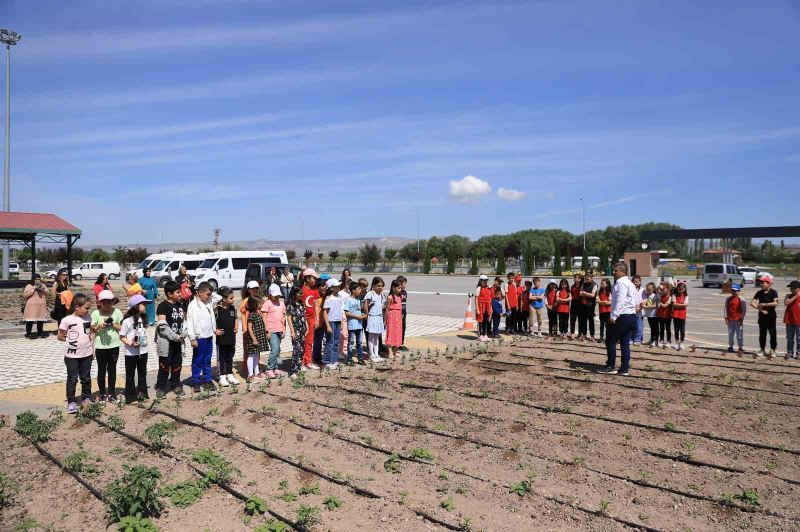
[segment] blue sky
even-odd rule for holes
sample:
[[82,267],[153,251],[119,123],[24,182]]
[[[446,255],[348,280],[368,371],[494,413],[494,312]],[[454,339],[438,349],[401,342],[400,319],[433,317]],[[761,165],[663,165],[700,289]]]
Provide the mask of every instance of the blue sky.
[[227,0],[52,1],[0,0],[1,24],[24,35],[12,52],[13,109],[12,210],[56,212],[84,229],[83,244],[161,241],[210,241],[212,227],[222,227],[222,239],[298,239],[303,218],[306,238],[416,236],[415,208],[419,208],[422,236],[461,233],[471,237],[532,227],[581,231],[580,197],[585,198],[587,227],[664,220],[690,227],[799,224],[797,195],[800,171],[800,70],[796,59],[800,38],[800,8],[796,2],[413,2],[310,2]]

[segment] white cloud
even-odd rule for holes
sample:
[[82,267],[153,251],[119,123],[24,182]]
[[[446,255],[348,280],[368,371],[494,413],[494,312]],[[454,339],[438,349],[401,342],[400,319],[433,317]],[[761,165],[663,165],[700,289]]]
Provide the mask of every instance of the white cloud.
[[488,182],[471,175],[468,175],[460,180],[452,180],[449,182],[450,192],[450,196],[457,201],[461,203],[475,203],[483,196],[488,195],[491,191],[491,187]]
[[551,192],[551,193],[546,194],[545,198],[548,200],[553,200],[556,198],[556,194]]
[[501,199],[508,201],[516,201],[520,200],[525,196],[525,192],[512,189],[507,189],[502,187],[497,190],[497,196]]
[[592,208],[603,208],[615,205],[631,202],[635,200],[637,196],[629,196],[607,201],[606,201],[595,204],[590,207]]

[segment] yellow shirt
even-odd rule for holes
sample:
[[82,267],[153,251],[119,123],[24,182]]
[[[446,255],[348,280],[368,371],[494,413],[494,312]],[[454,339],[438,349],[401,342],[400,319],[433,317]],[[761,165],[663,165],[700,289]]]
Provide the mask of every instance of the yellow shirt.
[[142,295],[143,292],[141,287],[139,283],[137,282],[132,285],[130,285],[127,289],[127,295],[129,298],[135,295]]

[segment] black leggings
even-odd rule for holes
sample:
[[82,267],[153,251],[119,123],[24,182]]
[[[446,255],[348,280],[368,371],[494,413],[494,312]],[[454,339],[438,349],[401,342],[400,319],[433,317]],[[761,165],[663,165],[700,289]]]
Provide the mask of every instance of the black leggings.
[[586,336],[587,332],[593,338],[595,334],[595,328],[593,307],[590,305],[580,305],[579,310],[579,334]]
[[515,326],[516,326],[517,310],[516,308],[510,308],[506,317],[506,325],[505,329],[506,333],[511,333],[516,331]]
[[220,376],[225,375],[229,375],[233,373],[233,359],[235,351],[235,345],[221,345],[217,345],[219,372]]
[[43,328],[44,322],[42,321],[32,322],[34,321],[25,321],[26,336],[30,336],[33,328],[34,322],[37,327],[37,334],[41,336],[43,333]]
[[766,346],[767,333],[770,335],[770,346],[773,351],[777,348],[776,319],[776,314],[770,314],[764,315],[759,312],[758,320],[759,332],[759,344],[761,349],[764,350]]
[[[114,348],[97,348],[95,352],[98,368],[97,375],[98,389],[101,396],[105,395],[108,389],[108,395],[112,397],[116,396],[116,366],[119,355],[119,347]],[[106,387],[106,373],[108,377],[108,387]]]
[[650,339],[649,343],[655,343],[658,341],[659,333],[659,319],[655,317],[649,317],[647,318],[650,329]]
[[553,309],[547,309],[548,325],[549,329],[548,330],[550,336],[555,336],[558,332],[558,316],[557,312]]
[[686,320],[679,318],[672,318],[675,335],[675,339],[676,343],[682,343],[685,338],[685,326]]
[[575,335],[576,326],[576,322],[577,322],[580,311],[578,304],[574,302],[570,302],[569,323],[569,331],[571,335]]
[[568,331],[569,322],[570,318],[570,313],[558,313],[558,318],[559,334],[565,335]]
[[517,310],[516,327],[516,331],[522,333],[529,332],[529,320],[530,310]]
[[491,316],[488,312],[484,312],[481,317],[480,315],[481,320],[478,325],[479,325],[479,336],[491,336],[491,325],[492,321]]
[[662,342],[666,341],[667,343],[671,343],[671,331],[670,324],[671,318],[657,318],[659,325],[659,330],[658,341]]
[[599,313],[599,320],[600,324],[599,331],[600,338],[604,338],[607,330],[610,313]]
[[131,402],[140,398],[148,398],[146,378],[148,354],[144,353],[136,356],[126,355],[124,358],[126,375],[125,396],[127,402]]
[[65,357],[64,360],[67,371],[66,392],[67,402],[72,403],[78,402],[75,396],[78,380],[81,384],[81,400],[87,400],[91,399],[91,375],[90,375],[93,358],[91,355],[86,357],[76,358]]

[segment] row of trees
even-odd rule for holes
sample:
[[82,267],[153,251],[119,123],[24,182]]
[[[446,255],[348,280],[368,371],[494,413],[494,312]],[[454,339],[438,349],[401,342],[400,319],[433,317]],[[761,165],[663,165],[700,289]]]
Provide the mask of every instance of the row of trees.
[[[74,262],[99,262],[116,261],[122,263],[139,263],[151,253],[144,247],[130,248],[118,247],[111,252],[98,248],[87,250],[76,246],[72,248],[72,257]],[[66,247],[61,247],[57,248],[37,248],[36,256],[37,260],[44,264],[57,264],[66,262],[67,258],[67,251]],[[32,259],[31,251],[28,247],[17,250],[16,257],[18,261],[25,262]]]

